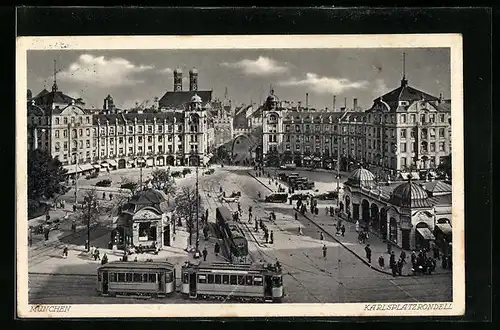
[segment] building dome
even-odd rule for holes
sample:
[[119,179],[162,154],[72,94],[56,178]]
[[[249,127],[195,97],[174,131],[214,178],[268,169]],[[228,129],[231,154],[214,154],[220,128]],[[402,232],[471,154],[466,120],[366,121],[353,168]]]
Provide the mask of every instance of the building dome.
[[130,198],[129,205],[134,212],[136,212],[141,209],[147,207],[151,207],[156,209],[160,213],[162,213],[165,207],[165,203],[167,202],[167,198],[164,192],[158,190],[152,189],[145,189],[147,190],[140,191]]
[[201,97],[196,94],[194,95],[193,95],[191,99],[191,103],[201,103],[202,101]]
[[347,184],[353,187],[368,187],[373,185],[375,181],[375,177],[373,173],[372,173],[368,170],[363,168],[359,168],[352,172],[348,179]]
[[401,184],[395,188],[392,194],[392,203],[399,206],[414,207],[423,207],[430,206],[428,199],[428,194],[420,185],[409,180],[409,181]]
[[182,69],[180,68],[176,68],[174,71],[174,73],[183,73]]

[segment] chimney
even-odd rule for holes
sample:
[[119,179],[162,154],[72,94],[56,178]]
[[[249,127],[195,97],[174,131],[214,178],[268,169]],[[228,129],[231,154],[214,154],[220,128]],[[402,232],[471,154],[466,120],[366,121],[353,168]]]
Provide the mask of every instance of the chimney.
[[440,104],[443,100],[443,95],[441,92],[439,95],[439,102]]
[[356,111],[358,106],[358,100],[359,99],[355,98],[353,100],[353,110]]
[[306,94],[306,110],[308,108],[309,102],[309,96],[307,92]]

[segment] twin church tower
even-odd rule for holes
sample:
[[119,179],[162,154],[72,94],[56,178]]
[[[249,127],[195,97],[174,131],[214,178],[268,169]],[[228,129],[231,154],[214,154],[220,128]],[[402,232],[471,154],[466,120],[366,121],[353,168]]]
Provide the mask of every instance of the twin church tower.
[[[182,69],[178,68],[174,70],[174,91],[177,92],[182,91],[183,83],[183,73]],[[198,71],[194,68],[189,71],[189,91],[197,91],[198,89]]]

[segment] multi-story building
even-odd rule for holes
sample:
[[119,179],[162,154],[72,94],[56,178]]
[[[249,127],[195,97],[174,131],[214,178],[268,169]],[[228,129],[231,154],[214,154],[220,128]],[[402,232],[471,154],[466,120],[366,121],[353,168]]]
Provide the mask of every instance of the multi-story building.
[[321,111],[284,107],[273,91],[266,101],[263,112],[263,155],[269,165],[276,165],[282,163],[293,162],[298,166],[330,167],[339,160],[341,169],[346,170],[358,163],[378,168],[381,174],[422,169],[431,169],[436,167],[451,153],[451,113],[450,100],[443,100],[442,96],[436,97],[409,86],[404,76],[399,87],[374,100],[372,107],[365,111],[354,111],[345,109],[339,112]]
[[[144,163],[149,166],[180,165],[202,165],[207,163],[211,155],[210,148],[213,144],[213,122],[209,116],[210,102],[205,102],[194,90],[187,101],[164,109],[160,112],[144,112],[140,110],[133,113],[116,113],[111,96],[105,97],[105,110],[97,114],[84,108],[85,105],[81,99],[75,99],[59,91],[54,78],[54,84],[51,92],[44,90],[33,98],[28,91],[28,149],[40,148],[48,151],[70,169],[71,173],[75,171],[82,172],[98,167],[124,168]],[[164,105],[176,101],[179,96],[169,92],[162,98]],[[196,83],[196,79],[191,79],[192,89]],[[68,166],[79,162],[79,166]],[[174,81],[180,80],[176,75]],[[208,134],[212,128],[212,135]]]

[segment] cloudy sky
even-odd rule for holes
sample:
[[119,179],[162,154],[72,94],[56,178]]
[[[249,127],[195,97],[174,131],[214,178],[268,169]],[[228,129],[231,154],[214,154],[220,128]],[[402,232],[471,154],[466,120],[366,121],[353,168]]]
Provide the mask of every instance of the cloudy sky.
[[[83,98],[87,106],[101,108],[105,97],[111,93],[118,107],[127,108],[145,100],[152,100],[156,96],[161,97],[165,92],[173,90],[173,69],[180,67],[187,78],[189,69],[196,67],[199,72],[198,89],[203,90],[213,90],[215,97],[223,98],[226,86],[230,98],[237,104],[262,101],[268,95],[271,83],[279,99],[305,102],[305,93],[309,93],[309,105],[318,108],[332,107],[332,95],[337,95],[337,107],[343,106],[345,97],[350,108],[353,98],[358,98],[358,104],[363,108],[369,108],[375,98],[399,86],[402,75],[402,53],[406,52],[406,74],[410,85],[436,96],[442,92],[445,98],[450,98],[450,53],[448,49],[440,48],[420,49],[340,49],[232,50],[73,50],[51,51],[32,50],[28,52],[28,86],[35,95],[45,87],[50,91],[53,81],[53,60],[57,61],[57,80],[59,89],[70,96]],[[186,79],[183,89],[188,91],[188,83]]]

